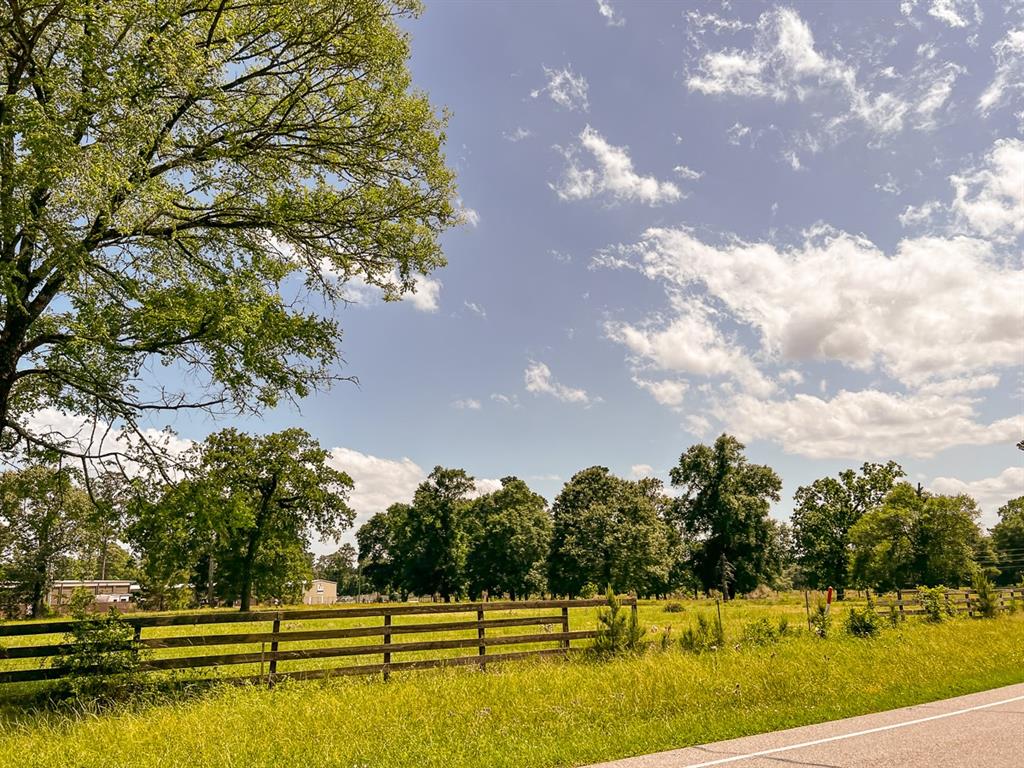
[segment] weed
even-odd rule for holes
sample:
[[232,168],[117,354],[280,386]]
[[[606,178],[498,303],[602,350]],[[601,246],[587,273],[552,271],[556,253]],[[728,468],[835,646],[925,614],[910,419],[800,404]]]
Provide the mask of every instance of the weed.
[[880,633],[882,621],[871,604],[864,608],[851,607],[846,615],[844,626],[847,633],[853,636],[862,638],[875,637]]
[[696,619],[696,627],[690,626],[685,629],[680,638],[680,645],[685,650],[700,653],[718,650],[724,646],[724,634],[720,626],[716,621],[709,619],[703,614],[697,614]]

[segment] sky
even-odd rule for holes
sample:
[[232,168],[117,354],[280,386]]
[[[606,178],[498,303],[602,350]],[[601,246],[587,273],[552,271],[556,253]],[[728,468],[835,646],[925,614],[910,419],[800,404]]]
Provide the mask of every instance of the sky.
[[[504,476],[518,475],[550,500],[576,471],[598,463],[625,477],[663,478],[687,448],[728,431],[746,443],[748,459],[774,467],[785,486],[773,515],[786,519],[796,487],[866,461],[900,461],[911,479],[936,492],[973,494],[991,525],[998,505],[1024,492],[1024,454],[1014,447],[1024,428],[1024,2],[957,0],[813,3],[525,2],[428,2],[422,16],[403,24],[411,36],[413,81],[449,113],[446,157],[456,170],[465,223],[442,237],[449,266],[421,280],[416,294],[396,304],[353,286],[350,305],[339,308],[345,374],[359,379],[239,425],[254,432],[302,425],[331,450],[333,463],[353,476],[359,524],[394,501],[405,501],[434,465],[465,468],[488,491]],[[199,439],[222,424],[203,419],[176,426],[186,438]]]

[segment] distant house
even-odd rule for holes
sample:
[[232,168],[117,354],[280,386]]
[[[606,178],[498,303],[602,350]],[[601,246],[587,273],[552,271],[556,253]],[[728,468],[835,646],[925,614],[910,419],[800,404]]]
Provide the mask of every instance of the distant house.
[[48,605],[55,610],[67,605],[76,590],[86,590],[93,594],[97,603],[130,603],[141,589],[138,583],[128,580],[57,580],[52,583],[47,600]]
[[334,604],[337,600],[337,582],[321,579],[314,579],[308,586],[303,594],[302,602],[307,605],[325,605]]

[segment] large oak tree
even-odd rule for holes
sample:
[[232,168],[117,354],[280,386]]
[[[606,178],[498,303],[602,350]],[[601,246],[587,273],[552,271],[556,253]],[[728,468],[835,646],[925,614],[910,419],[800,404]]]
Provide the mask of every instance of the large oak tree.
[[137,433],[144,413],[177,408],[256,410],[326,385],[335,377],[340,330],[329,313],[346,280],[359,279],[394,299],[415,288],[416,275],[443,265],[437,234],[457,220],[452,173],[442,157],[444,119],[412,85],[406,65],[410,44],[398,21],[417,12],[416,0],[20,0],[0,7],[0,448],[46,445],[94,457],[107,451],[94,440],[86,447],[32,416],[46,407]]

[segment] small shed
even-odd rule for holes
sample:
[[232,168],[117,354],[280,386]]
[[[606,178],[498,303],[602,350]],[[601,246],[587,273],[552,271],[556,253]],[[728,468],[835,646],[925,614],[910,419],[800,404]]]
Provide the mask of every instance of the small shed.
[[337,600],[337,582],[321,579],[314,579],[307,587],[303,594],[302,602],[307,605],[323,605],[334,604]]

